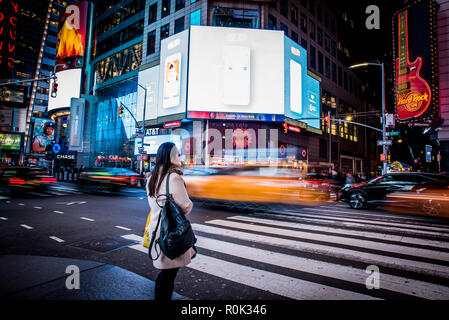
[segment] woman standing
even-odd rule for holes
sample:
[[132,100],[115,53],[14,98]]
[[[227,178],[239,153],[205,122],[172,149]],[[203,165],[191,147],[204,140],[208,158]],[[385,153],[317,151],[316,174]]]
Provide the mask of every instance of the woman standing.
[[[180,168],[181,164],[178,149],[174,143],[166,142],[160,146],[157,153],[155,166],[147,183],[146,187],[149,203],[151,210],[151,216],[149,224],[149,234],[151,235],[156,228],[159,216],[165,203],[165,196],[157,197],[166,194],[166,181],[168,174],[170,174],[169,187],[169,191],[173,198],[173,200],[179,207],[185,215],[189,214],[193,207],[193,204],[188,196],[184,181],[181,176],[183,174]],[[159,257],[153,261],[153,266],[161,271],[156,279],[155,290],[155,300],[170,300],[174,289],[174,283],[176,275],[180,267],[185,266],[190,263],[191,259],[195,254],[195,250],[191,248],[184,254],[172,260],[165,256],[158,247],[157,252],[154,244],[150,249],[153,257],[160,253]],[[156,241],[160,235],[160,225],[155,236]]]

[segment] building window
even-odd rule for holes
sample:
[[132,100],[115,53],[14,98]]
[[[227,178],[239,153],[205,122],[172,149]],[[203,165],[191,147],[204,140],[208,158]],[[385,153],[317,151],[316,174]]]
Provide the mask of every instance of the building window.
[[162,26],[160,30],[160,40],[162,40],[169,37],[169,24],[165,24],[167,25]]
[[235,9],[231,8],[219,7],[213,7],[213,18],[212,25],[215,26],[225,27],[246,28],[251,28],[258,29],[259,13],[257,10]]
[[281,23],[280,24],[280,30],[283,30],[286,36],[288,36],[288,28],[285,24]]
[[331,23],[330,27],[331,27],[330,29],[332,34],[335,35],[336,35],[336,24],[335,19],[331,19]]
[[332,81],[336,83],[337,81],[337,74],[336,65],[333,61],[332,64]]
[[347,90],[348,90],[348,75],[346,71],[344,73],[344,89]]
[[325,50],[328,52],[330,52],[330,39],[328,35],[326,33],[325,36]]
[[149,18],[148,23],[150,24],[156,21],[157,19],[157,2],[153,4],[149,7]]
[[325,59],[325,69],[326,77],[330,79],[331,77],[331,71],[330,60],[327,56]]
[[154,30],[148,33],[147,44],[147,55],[153,54],[155,53],[156,37],[156,31]]
[[318,71],[322,74],[324,73],[323,66],[323,54],[320,52],[318,52]]
[[294,42],[298,43],[298,38],[299,40],[298,34],[296,32],[292,31],[291,34],[291,38]]
[[297,27],[298,21],[298,8],[294,5],[292,5],[291,8],[291,19],[292,23],[296,25]]
[[161,13],[161,18],[163,18],[169,15],[170,13],[170,0],[162,0]]
[[310,67],[314,69],[316,69],[316,48],[314,46],[310,45],[309,60],[310,58]]
[[307,9],[307,0],[301,0],[301,4],[303,7]]
[[315,0],[310,0],[309,3],[309,11],[314,17],[315,13]]
[[175,21],[175,28],[174,33],[176,34],[184,30],[184,25],[185,21],[184,17],[182,17],[176,20]]
[[272,30],[276,30],[277,28],[277,21],[275,17],[270,14],[268,16],[268,29]]
[[319,22],[322,22],[322,8],[320,4],[317,4],[316,8],[317,14],[317,18]]
[[330,26],[330,24],[329,15],[327,11],[324,11],[324,22],[325,28],[329,30]]
[[335,40],[331,40],[331,53],[333,57],[336,57],[336,44]]
[[280,10],[281,14],[288,18],[288,0],[281,0],[280,3]]
[[185,0],[176,0],[175,7],[175,11],[177,11],[185,7]]
[[318,28],[317,33],[317,41],[320,46],[324,45],[323,44],[323,32],[321,28]]
[[301,31],[302,31],[307,34],[307,16],[303,13],[301,13]]
[[342,69],[341,67],[338,67],[338,85],[341,87],[343,84]]
[[303,37],[301,40],[301,46],[305,49],[307,50],[308,49],[308,45],[307,40],[306,41]]
[[352,95],[353,91],[353,80],[352,76],[349,76],[349,91]]
[[201,23],[201,9],[198,9],[190,14],[190,25],[200,25]]
[[315,27],[315,23],[312,21],[310,21],[310,38],[314,40],[315,40],[316,32]]

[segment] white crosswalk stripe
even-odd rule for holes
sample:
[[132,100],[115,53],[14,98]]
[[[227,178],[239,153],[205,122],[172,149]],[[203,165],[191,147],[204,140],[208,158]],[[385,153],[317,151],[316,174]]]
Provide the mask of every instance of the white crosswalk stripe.
[[[408,235],[410,225],[405,223],[399,230],[404,234],[385,233],[385,222],[395,228],[399,221],[394,222],[364,217],[356,225],[370,225],[369,232],[350,226],[331,225],[340,220],[334,218],[352,219],[348,217],[326,216],[330,225],[320,225],[298,217],[283,217],[266,214],[228,216],[226,219],[215,219],[201,223],[191,223],[198,240],[196,246],[201,250],[187,267],[197,271],[281,296],[294,299],[331,300],[353,299],[358,300],[379,299],[382,295],[365,287],[368,275],[365,268],[371,265],[379,266],[380,272],[380,289],[391,296],[412,297],[436,300],[449,298],[449,241],[437,237],[446,234],[444,226],[432,225],[411,227],[425,231],[422,238],[417,234]],[[128,247],[148,255],[148,249],[142,246],[143,239],[140,235],[129,234],[121,237],[140,242]],[[433,240],[424,237],[435,236]]]

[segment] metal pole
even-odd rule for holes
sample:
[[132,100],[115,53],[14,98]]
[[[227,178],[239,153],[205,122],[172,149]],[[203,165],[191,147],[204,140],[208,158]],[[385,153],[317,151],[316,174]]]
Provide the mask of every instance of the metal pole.
[[387,156],[386,151],[387,153],[386,146],[386,135],[385,114],[385,88],[384,77],[385,79],[384,63],[381,63],[382,79],[382,132],[383,140],[382,138],[383,144],[383,150],[384,158],[383,165],[382,174],[386,174],[387,170]]
[[[144,144],[145,130],[145,123],[146,107],[147,93],[147,89],[144,87],[140,85],[144,90],[144,100],[143,117],[143,136],[141,141],[141,145],[142,149],[144,148]],[[141,172],[142,172],[144,167],[143,165],[143,161],[144,160],[140,159],[141,168]],[[142,158],[142,153],[141,156]]]
[[329,173],[333,172],[332,171],[332,147],[331,142],[332,144],[331,137],[331,130],[332,124],[330,116],[331,114],[330,110],[328,111],[329,127],[329,161]]

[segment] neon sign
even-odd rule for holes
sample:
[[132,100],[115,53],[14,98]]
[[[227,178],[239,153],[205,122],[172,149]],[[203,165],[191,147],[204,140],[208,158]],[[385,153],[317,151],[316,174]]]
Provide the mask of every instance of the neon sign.
[[0,69],[6,73],[11,73],[13,69],[14,65],[15,42],[17,35],[17,29],[18,4],[17,0],[12,0],[8,1],[0,1],[1,6],[0,7]]

